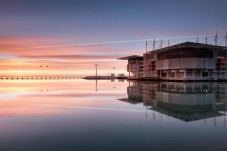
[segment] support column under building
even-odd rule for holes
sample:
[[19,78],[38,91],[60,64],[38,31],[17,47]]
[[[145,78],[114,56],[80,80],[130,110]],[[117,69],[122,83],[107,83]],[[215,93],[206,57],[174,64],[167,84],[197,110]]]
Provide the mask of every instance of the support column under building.
[[200,79],[202,79],[202,73],[204,72],[200,71]]
[[211,79],[211,75],[210,77],[211,74],[211,71],[208,71],[208,79]]
[[186,78],[186,70],[184,70],[184,76],[183,76],[185,80]]
[[192,78],[194,81],[195,78],[194,69],[192,72]]

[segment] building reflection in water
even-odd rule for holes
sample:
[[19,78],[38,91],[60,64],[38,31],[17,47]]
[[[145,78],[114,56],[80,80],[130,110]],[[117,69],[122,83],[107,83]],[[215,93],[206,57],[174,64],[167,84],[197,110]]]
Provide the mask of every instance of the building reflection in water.
[[134,104],[143,103],[144,106],[146,106],[146,109],[155,111],[153,113],[161,113],[159,117],[163,114],[173,117],[180,120],[188,122],[198,120],[205,119],[213,117],[214,119],[214,124],[216,124],[216,117],[224,116],[224,124],[225,122],[225,112],[227,108],[227,84],[221,83],[206,83],[202,82],[200,83],[196,83],[162,82],[158,83],[136,82],[129,82],[129,85],[127,89],[128,98],[124,98],[119,100]]

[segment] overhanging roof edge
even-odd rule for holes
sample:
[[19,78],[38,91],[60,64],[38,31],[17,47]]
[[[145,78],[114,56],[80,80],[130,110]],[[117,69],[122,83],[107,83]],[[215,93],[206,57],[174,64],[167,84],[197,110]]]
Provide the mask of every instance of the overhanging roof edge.
[[127,60],[132,59],[141,58],[142,60],[143,56],[135,55],[130,55],[132,56],[128,56],[119,58],[116,58],[122,60]]

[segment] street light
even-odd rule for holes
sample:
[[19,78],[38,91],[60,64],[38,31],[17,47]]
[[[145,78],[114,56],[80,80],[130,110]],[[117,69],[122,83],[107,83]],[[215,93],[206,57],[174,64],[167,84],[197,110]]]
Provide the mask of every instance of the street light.
[[[117,68],[113,67],[113,71],[114,70]],[[115,78],[115,72],[113,73],[114,75]]]
[[96,70],[96,79],[97,77],[97,66],[99,65],[95,64]]

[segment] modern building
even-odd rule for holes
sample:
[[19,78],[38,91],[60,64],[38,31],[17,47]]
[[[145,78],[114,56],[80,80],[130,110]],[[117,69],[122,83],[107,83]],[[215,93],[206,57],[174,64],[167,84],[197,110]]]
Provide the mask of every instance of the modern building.
[[227,80],[227,48],[222,46],[210,45],[206,44],[189,42],[187,42],[159,49],[145,53],[141,56],[136,55],[120,58],[118,59],[128,60],[127,70],[129,73],[129,79],[148,79],[171,80],[181,80],[185,81],[190,80]]

